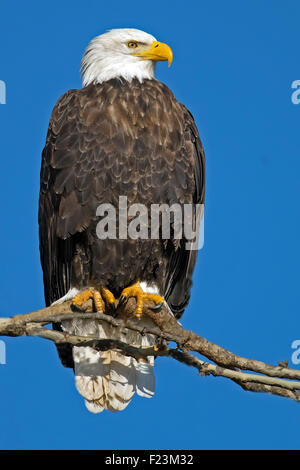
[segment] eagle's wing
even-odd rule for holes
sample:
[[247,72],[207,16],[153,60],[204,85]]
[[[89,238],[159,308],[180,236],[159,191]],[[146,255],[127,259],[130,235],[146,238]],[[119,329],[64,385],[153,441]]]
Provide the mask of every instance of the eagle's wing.
[[46,142],[42,155],[42,162],[40,180],[39,215],[40,254],[44,278],[45,299],[47,306],[66,294],[70,286],[70,264],[75,248],[75,239],[70,235],[75,235],[77,230],[74,230],[76,222],[82,225],[82,220],[75,220],[75,208],[80,206],[73,201],[75,193],[75,177],[78,170],[76,164],[81,156],[80,147],[76,133],[77,128],[74,116],[78,113],[79,103],[77,90],[70,90],[59,99],[54,108],[50,119]]
[[[43,273],[46,306],[61,298],[70,290],[71,272],[76,276],[76,269],[81,271],[77,276],[84,280],[83,266],[87,265],[84,238],[84,231],[92,215],[89,211],[91,205],[84,207],[84,198],[88,198],[88,191],[84,183],[86,176],[89,172],[88,163],[84,157],[84,152],[87,148],[86,135],[83,128],[78,132],[79,123],[77,117],[82,106],[79,90],[70,90],[59,99],[54,108],[50,119],[46,142],[42,155],[42,162],[40,180],[39,215],[39,233],[41,262]],[[72,347],[67,344],[58,346],[59,355],[64,365],[72,368]],[[54,324],[54,329],[61,329],[60,324]]]
[[[172,246],[165,286],[165,297],[169,306],[176,317],[180,318],[189,301],[192,282],[192,276],[197,257],[197,250],[187,250],[186,247],[187,240],[183,237],[180,241],[179,247]],[[185,106],[181,104],[184,116],[185,142],[185,155],[190,154],[190,159],[193,163],[192,170],[194,172],[195,190],[193,196],[193,204],[204,204],[205,194],[205,155],[198,131],[193,116]],[[196,226],[196,211],[194,211],[193,229],[194,230]]]

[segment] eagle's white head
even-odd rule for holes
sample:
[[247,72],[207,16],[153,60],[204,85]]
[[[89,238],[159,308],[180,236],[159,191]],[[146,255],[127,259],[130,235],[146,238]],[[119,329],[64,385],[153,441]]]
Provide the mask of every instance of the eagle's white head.
[[83,79],[83,87],[93,83],[100,83],[115,78],[122,78],[128,81],[136,78],[141,82],[145,79],[150,79],[154,77],[155,67],[157,61],[168,61],[170,66],[173,56],[171,48],[167,45],[157,41],[152,35],[136,29],[114,29],[93,39],[90,43],[85,52],[82,60],[81,71]]

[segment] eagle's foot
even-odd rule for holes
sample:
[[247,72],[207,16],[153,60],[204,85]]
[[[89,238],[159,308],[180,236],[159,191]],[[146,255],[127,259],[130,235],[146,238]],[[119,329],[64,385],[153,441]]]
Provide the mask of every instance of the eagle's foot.
[[121,296],[119,300],[119,305],[122,305],[126,303],[130,297],[134,297],[136,300],[136,317],[141,317],[142,315],[144,304],[145,303],[150,300],[154,302],[156,306],[150,307],[152,311],[156,312],[160,311],[162,307],[164,302],[164,298],[158,295],[145,292],[142,289],[139,282],[138,282],[128,287],[123,290]]
[[105,304],[108,305],[113,312],[114,313],[116,309],[116,301],[114,295],[107,289],[103,288],[102,287],[100,291],[93,288],[89,288],[79,293],[73,298],[72,305],[74,307],[78,310],[82,310],[82,305],[88,300],[92,299],[94,303],[96,311],[99,313],[104,313],[105,308]]

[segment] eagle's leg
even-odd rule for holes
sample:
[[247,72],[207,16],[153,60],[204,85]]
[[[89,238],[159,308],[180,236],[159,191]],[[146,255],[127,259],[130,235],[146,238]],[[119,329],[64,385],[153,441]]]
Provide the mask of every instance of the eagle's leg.
[[96,311],[100,313],[104,313],[105,303],[108,304],[113,312],[116,310],[116,302],[114,296],[108,289],[102,288],[99,290],[93,288],[89,288],[79,293],[74,297],[72,301],[72,305],[76,308],[80,309],[84,303],[90,299],[93,299]]
[[154,311],[159,311],[164,303],[164,298],[160,296],[155,294],[151,294],[143,291],[139,282],[138,282],[128,287],[123,290],[119,301],[119,305],[126,303],[129,297],[134,297],[136,300],[136,316],[141,317],[143,310],[144,303],[149,300],[153,301],[156,305],[151,309]]

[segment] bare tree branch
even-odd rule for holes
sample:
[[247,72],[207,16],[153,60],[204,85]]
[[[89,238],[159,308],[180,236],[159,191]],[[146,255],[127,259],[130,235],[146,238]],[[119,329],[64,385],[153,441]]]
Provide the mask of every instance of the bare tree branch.
[[[275,366],[251,359],[241,357],[211,342],[191,331],[184,329],[172,315],[164,308],[159,313],[155,313],[150,309],[150,305],[146,305],[143,314],[150,320],[149,325],[145,327],[135,315],[135,303],[134,299],[129,299],[128,303],[119,309],[117,318],[107,314],[93,313],[91,303],[87,303],[87,311],[84,313],[72,311],[70,301],[55,305],[26,314],[16,315],[10,318],[0,318],[0,336],[36,336],[51,340],[57,344],[66,343],[82,347],[91,346],[102,351],[111,349],[120,351],[127,355],[138,359],[150,356],[167,356],[197,369],[201,376],[211,375],[217,377],[226,377],[248,391],[270,393],[300,401],[300,371],[283,366]],[[129,330],[137,331],[142,334],[151,333],[159,338],[158,344],[152,347],[137,347],[115,339],[101,339],[90,336],[76,336],[44,327],[48,324],[77,318],[84,319],[92,319],[109,323],[123,333]],[[191,354],[190,351],[197,352],[215,364],[206,362]],[[175,348],[170,347],[169,342],[177,343]]]

